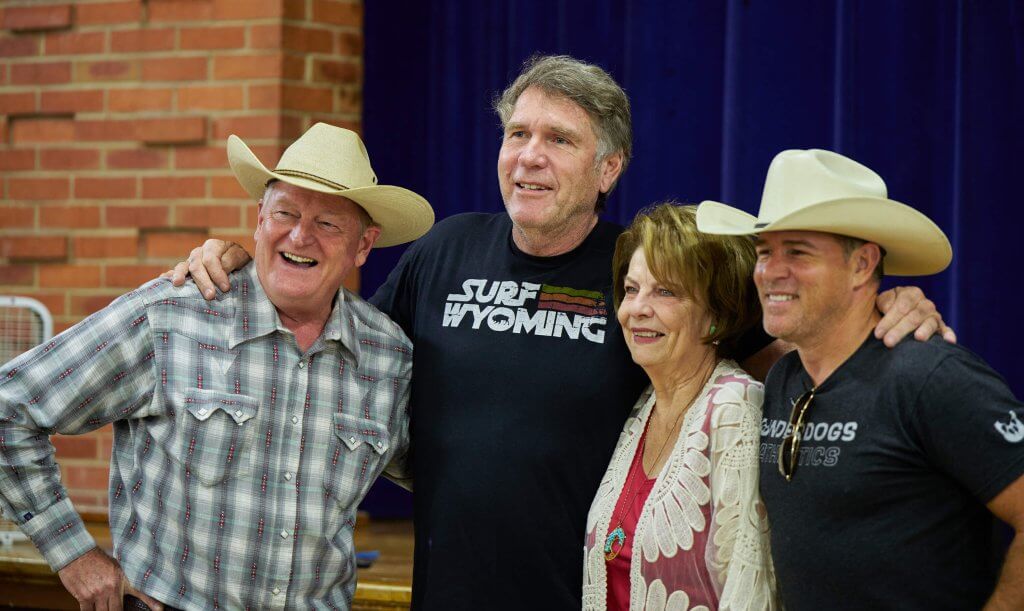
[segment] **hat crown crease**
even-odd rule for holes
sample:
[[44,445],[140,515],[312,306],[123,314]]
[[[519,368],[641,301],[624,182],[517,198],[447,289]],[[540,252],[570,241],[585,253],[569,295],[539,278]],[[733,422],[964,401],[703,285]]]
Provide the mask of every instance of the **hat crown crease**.
[[768,224],[796,210],[827,201],[856,198],[887,199],[887,188],[880,176],[857,162],[831,153],[812,149],[805,151],[786,151],[778,155],[770,166],[762,197],[762,204],[758,220],[760,225]]

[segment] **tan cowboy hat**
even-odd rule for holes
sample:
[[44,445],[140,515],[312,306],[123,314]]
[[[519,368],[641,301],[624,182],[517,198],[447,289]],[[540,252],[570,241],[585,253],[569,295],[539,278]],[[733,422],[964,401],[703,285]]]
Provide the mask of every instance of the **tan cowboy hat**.
[[287,148],[273,171],[266,168],[244,142],[233,134],[227,141],[227,152],[229,163],[239,183],[255,199],[261,199],[268,183],[274,179],[310,190],[342,196],[360,205],[381,228],[381,233],[374,247],[386,247],[415,240],[427,232],[434,222],[434,213],[429,203],[422,197],[404,188],[377,184],[377,178],[370,165],[367,152],[358,135],[349,130],[318,122]]
[[940,228],[926,216],[907,205],[888,199],[886,185],[878,174],[855,161],[831,151],[812,149],[783,151],[774,158],[768,171],[758,217],[719,202],[703,201],[697,209],[697,226],[700,231],[713,234],[744,235],[768,232],[797,230],[825,232],[853,237],[878,244],[886,251],[884,270],[887,275],[925,275],[940,272],[949,265],[952,255],[950,243]]

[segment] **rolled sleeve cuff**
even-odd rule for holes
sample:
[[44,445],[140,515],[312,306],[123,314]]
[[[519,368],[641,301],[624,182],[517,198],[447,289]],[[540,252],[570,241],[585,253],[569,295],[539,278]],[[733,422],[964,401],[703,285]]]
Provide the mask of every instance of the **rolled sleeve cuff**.
[[74,509],[70,500],[66,498],[51,506],[41,513],[35,515],[20,527],[33,542],[53,570],[57,571],[96,546],[94,539],[87,531],[81,518]]

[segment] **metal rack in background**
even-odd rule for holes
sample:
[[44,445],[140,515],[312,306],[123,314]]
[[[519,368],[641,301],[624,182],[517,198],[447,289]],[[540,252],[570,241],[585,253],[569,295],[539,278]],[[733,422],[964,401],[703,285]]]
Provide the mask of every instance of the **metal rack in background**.
[[53,320],[47,308],[40,302],[32,298],[12,296],[0,296],[0,364],[6,363],[22,353],[51,338],[53,334]]

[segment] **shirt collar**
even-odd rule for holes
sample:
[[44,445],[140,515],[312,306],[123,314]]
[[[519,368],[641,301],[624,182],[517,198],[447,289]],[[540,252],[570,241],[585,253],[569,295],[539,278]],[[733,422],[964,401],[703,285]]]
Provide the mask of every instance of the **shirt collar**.
[[[277,331],[287,334],[292,334],[282,323],[276,309],[265,292],[258,278],[255,263],[251,262],[231,275],[232,291],[237,301],[235,323],[232,328],[228,346],[233,349],[241,343],[267,335]],[[359,322],[352,313],[352,305],[345,299],[345,290],[340,288],[321,337],[322,341],[337,341],[353,356],[358,367],[360,352],[358,339],[359,333]]]

